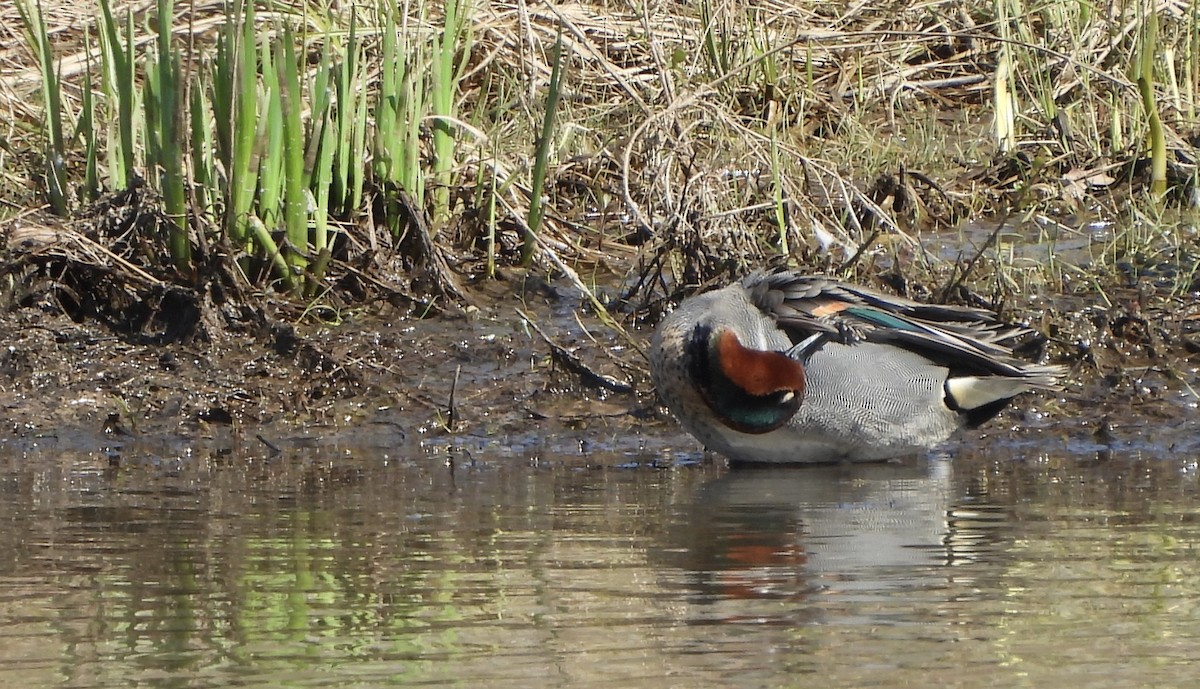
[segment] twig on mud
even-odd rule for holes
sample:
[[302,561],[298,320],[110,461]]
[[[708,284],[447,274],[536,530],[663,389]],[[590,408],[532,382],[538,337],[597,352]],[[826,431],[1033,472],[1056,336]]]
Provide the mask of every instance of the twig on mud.
[[844,274],[850,269],[854,267],[865,253],[874,243],[881,233],[881,231],[877,226],[872,232],[858,247],[855,253],[847,260],[837,267],[836,272],[840,274]]
[[456,401],[456,393],[461,374],[461,365],[457,365],[448,396],[447,409],[447,421],[444,427],[447,432],[453,433],[455,428],[457,416]]
[[272,455],[277,455],[282,453],[282,449],[262,436],[261,434],[255,434],[255,438],[271,450]]
[[631,378],[639,374],[643,376],[648,375],[648,370],[643,367],[639,369],[636,365],[623,359],[617,355],[611,347],[606,347],[598,341],[581,318],[577,310],[573,315],[577,325],[586,337],[594,344],[611,360]]
[[953,292],[957,290],[973,270],[975,265],[989,248],[994,245],[1000,232],[1006,225],[1012,213],[1006,213],[997,223],[994,229],[972,258],[967,263],[960,273],[957,262],[954,268],[958,274],[956,278],[948,282],[941,292],[939,301],[945,303]]
[[427,271],[437,290],[461,304],[472,305],[472,298],[459,286],[457,277],[449,267],[445,257],[443,247],[435,243],[427,211],[419,206],[410,195],[402,191],[397,195],[409,222],[409,231],[396,242],[396,248],[402,253],[407,245],[416,264]]
[[619,393],[630,393],[634,391],[633,386],[614,377],[599,373],[593,370],[576,355],[552,340],[533,320],[530,316],[520,309],[516,309],[517,313],[550,348],[552,360],[579,376],[583,384],[602,388]]

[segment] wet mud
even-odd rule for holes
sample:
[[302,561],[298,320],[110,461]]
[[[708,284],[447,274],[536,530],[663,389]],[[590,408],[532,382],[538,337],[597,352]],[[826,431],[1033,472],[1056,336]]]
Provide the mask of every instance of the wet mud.
[[[487,450],[533,457],[551,447],[578,454],[592,439],[607,446],[627,443],[632,428],[659,416],[648,385],[631,352],[594,319],[574,318],[581,310],[578,298],[556,285],[514,274],[508,279],[483,285],[472,294],[477,305],[422,318],[387,302],[361,305],[336,322],[322,323],[311,317],[294,324],[266,305],[237,312],[244,318],[204,337],[183,341],[149,333],[120,332],[95,320],[75,321],[53,301],[6,310],[0,317],[4,348],[0,349],[1,436],[16,444],[122,448],[174,452],[185,446],[241,447],[266,452],[311,444],[437,449],[464,457]],[[574,354],[573,365],[554,355]]]
[[[700,461],[705,455],[657,403],[640,349],[658,318],[679,296],[662,279],[663,260],[650,260],[637,269],[593,271],[589,281],[629,337],[607,324],[577,284],[565,278],[546,279],[546,270],[502,267],[494,279],[478,277],[469,259],[455,258],[452,278],[446,249],[427,243],[395,248],[390,258],[341,267],[334,291],[307,302],[249,289],[235,272],[243,266],[215,248],[190,283],[145,261],[132,229],[155,221],[153,207],[127,200],[101,207],[75,229],[28,223],[9,225],[0,272],[0,441],[18,448],[52,445],[95,450],[116,463],[133,456],[168,456],[205,447],[270,455],[292,448],[319,445],[441,453],[449,460],[572,458],[587,464],[591,451],[615,452],[638,464]],[[1031,456],[1055,448],[1102,457],[1125,453],[1200,456],[1197,391],[1200,386],[1200,306],[1185,294],[1167,295],[1152,271],[1115,277],[1102,296],[1088,285],[1068,285],[1058,294],[1014,294],[1002,305],[962,286],[952,296],[965,304],[997,308],[1048,336],[1032,354],[1069,367],[1065,390],[1022,397],[1000,417],[961,441],[999,443],[1013,456]],[[937,297],[931,286],[907,279],[890,287],[917,298]]]
[[[266,456],[306,447],[385,448],[408,457],[435,455],[450,461],[568,461],[586,464],[592,451],[642,464],[703,461],[706,455],[657,404],[639,355],[587,313],[569,285],[514,277],[479,286],[472,309],[452,309],[424,319],[386,303],[359,307],[338,323],[288,322],[259,311],[236,331],[186,342],[121,333],[95,321],[78,322],[48,307],[8,309],[0,318],[5,340],[0,351],[1,436],[11,449],[44,446],[93,450],[114,463],[137,457],[164,457],[206,449]],[[955,442],[1003,445],[1003,454],[1028,459],[1053,450],[1104,458],[1124,454],[1200,457],[1200,424],[1190,384],[1168,367],[1143,363],[1147,356],[1103,343],[1082,354],[1063,393],[1025,396],[994,421]],[[573,364],[555,355],[564,351],[576,357]],[[1190,361],[1181,349],[1175,365]]]

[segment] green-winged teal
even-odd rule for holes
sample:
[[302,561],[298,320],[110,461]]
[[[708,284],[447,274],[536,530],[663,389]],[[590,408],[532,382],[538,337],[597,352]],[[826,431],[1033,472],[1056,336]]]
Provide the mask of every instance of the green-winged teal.
[[1029,364],[1014,358],[1004,343],[1030,332],[1027,328],[1000,324],[990,311],[957,306],[928,305],[824,277],[777,271],[757,272],[732,285],[685,299],[659,326],[651,347],[651,372],[660,396],[686,429],[708,447],[736,461],[786,463],[881,460],[925,450],[949,438],[959,428],[979,425],[996,415],[1016,395],[1034,389],[1056,389],[1061,367]]

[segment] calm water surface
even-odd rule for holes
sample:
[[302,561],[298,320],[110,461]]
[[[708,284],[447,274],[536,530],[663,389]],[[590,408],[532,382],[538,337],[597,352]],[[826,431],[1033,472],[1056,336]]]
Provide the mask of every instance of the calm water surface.
[[994,456],[964,447],[945,457],[887,465],[736,471],[703,462],[668,465],[631,454],[445,461],[445,454],[319,447],[272,456],[210,450],[142,453],[112,464],[103,452],[0,446],[0,687],[338,687],[417,686],[506,687],[1195,687],[1200,680],[1200,491],[1193,458]]

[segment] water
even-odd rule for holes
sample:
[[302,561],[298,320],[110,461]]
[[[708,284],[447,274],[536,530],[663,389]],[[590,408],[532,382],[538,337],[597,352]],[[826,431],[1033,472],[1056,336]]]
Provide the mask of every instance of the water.
[[635,453],[447,460],[447,453],[319,446],[273,455],[217,449],[113,455],[72,449],[5,448],[0,456],[0,687],[376,687],[397,685],[479,687],[1189,687],[1200,679],[1194,660],[1200,641],[1200,483],[1188,458],[1021,454],[965,446],[926,460],[870,466],[729,471],[711,462],[665,464]]

